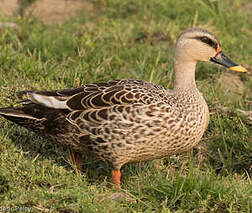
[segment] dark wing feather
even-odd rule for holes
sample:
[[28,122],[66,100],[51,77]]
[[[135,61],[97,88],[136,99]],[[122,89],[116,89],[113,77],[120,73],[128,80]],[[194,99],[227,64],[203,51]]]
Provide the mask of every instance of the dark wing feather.
[[[151,104],[158,102],[163,98],[167,92],[163,87],[142,81],[132,80],[120,80],[116,81],[110,81],[105,84],[93,84],[84,86],[84,91],[77,94],[68,99],[67,104],[69,108],[73,110],[67,117],[67,120],[71,123],[76,126],[82,131],[92,133],[96,128],[96,131],[107,122],[110,122],[117,118],[121,116],[126,116],[130,113],[138,113],[135,110],[139,109],[146,105]],[[120,124],[121,127],[124,124]]]
[[121,105],[137,103],[139,102],[144,103],[150,103],[154,99],[148,97],[152,96],[150,91],[153,91],[153,95],[157,95],[157,90],[164,90],[164,88],[144,81],[127,79],[128,80],[113,80],[106,83],[100,83],[85,85],[82,91],[74,95],[68,99],[66,104],[70,109],[75,110],[82,110],[92,108],[92,109],[96,108],[97,109],[110,106],[117,105]]
[[[143,103],[149,103],[154,100],[151,96],[158,98],[157,91],[161,91],[165,88],[144,81],[138,80],[124,79],[126,80],[113,80],[103,83],[96,83],[90,84],[77,88],[65,89],[61,90],[45,91],[30,90],[22,91],[18,92],[17,94],[23,104],[29,104],[34,103],[39,104],[53,108],[53,104],[46,105],[39,101],[39,99],[34,98],[33,95],[40,95],[46,98],[46,97],[51,98],[57,101],[66,101],[66,105],[70,111],[77,110],[85,110],[91,108],[101,108],[110,106],[115,105],[131,104],[140,102]],[[24,95],[28,95],[28,99],[22,99]]]

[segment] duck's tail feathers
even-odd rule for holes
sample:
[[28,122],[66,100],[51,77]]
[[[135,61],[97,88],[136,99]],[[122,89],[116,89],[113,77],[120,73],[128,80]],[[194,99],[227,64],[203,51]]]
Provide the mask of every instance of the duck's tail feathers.
[[27,128],[32,130],[36,132],[37,131],[41,130],[42,131],[44,129],[45,123],[47,120],[46,118],[41,116],[40,113],[38,113],[34,110],[29,107],[28,108],[24,107],[16,108],[8,107],[10,108],[0,108],[0,116],[1,116],[19,125]]
[[6,108],[0,108],[0,115],[8,119],[8,120],[15,119],[15,118],[18,119],[22,118],[25,119],[37,119],[39,118],[34,117],[31,115],[25,113],[22,109],[23,108],[17,108],[10,107]]

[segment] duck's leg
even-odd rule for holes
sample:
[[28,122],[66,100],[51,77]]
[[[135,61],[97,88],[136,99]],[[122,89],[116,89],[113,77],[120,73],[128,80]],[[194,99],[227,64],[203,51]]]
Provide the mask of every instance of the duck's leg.
[[70,148],[67,159],[70,164],[76,171],[78,175],[81,175],[82,165],[82,154],[71,149]]
[[112,173],[111,171],[112,177],[112,182],[114,185],[116,190],[120,190],[120,184],[121,174],[120,170],[116,169],[112,169]]
[[120,201],[125,200],[127,201],[136,203],[136,199],[131,195],[120,190],[120,184],[121,174],[120,169],[112,169],[112,173],[111,171],[112,177],[112,182],[114,185],[114,190],[115,188],[116,192],[111,193],[100,199],[100,201],[109,200]]

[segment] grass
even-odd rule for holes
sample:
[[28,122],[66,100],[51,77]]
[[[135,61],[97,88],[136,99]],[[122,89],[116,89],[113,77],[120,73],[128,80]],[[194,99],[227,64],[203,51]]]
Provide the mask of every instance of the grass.
[[[207,100],[212,115],[210,124],[201,142],[190,152],[151,162],[125,165],[122,169],[122,188],[136,198],[138,203],[109,201],[99,202],[99,196],[113,192],[110,182],[110,166],[94,158],[84,159],[83,177],[78,177],[66,161],[66,150],[34,134],[3,119],[0,120],[0,206],[9,207],[21,206],[30,207],[35,212],[197,212],[252,212],[252,186],[251,182],[252,168],[252,124],[249,118],[238,113],[235,109],[252,110],[247,100],[251,100],[252,79],[247,75],[241,76],[244,87],[243,94],[233,97],[226,95],[219,80],[226,69],[207,63],[200,63],[197,67],[197,84]],[[242,7],[250,0],[224,1],[193,0],[189,3],[185,0],[156,1],[130,0],[123,1],[109,0],[93,0],[94,9],[86,13],[81,12],[74,18],[60,25],[54,24],[46,25],[32,17],[14,19],[20,29],[0,28],[0,99],[1,107],[15,104],[16,98],[13,92],[24,89],[55,89],[79,86],[88,83],[121,78],[143,79],[167,87],[172,87],[172,56],[177,36],[183,29],[194,26],[204,27],[214,32],[220,39],[225,53],[235,61],[248,67],[252,66],[251,27],[251,13],[242,13]],[[220,110],[220,106],[229,108],[228,113]]]

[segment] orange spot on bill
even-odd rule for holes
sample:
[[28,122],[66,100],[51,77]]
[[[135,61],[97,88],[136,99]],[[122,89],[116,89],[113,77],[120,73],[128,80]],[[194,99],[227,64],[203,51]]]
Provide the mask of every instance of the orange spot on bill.
[[217,51],[216,49],[217,54],[221,52],[222,50],[221,46],[219,45],[221,44],[217,44]]

